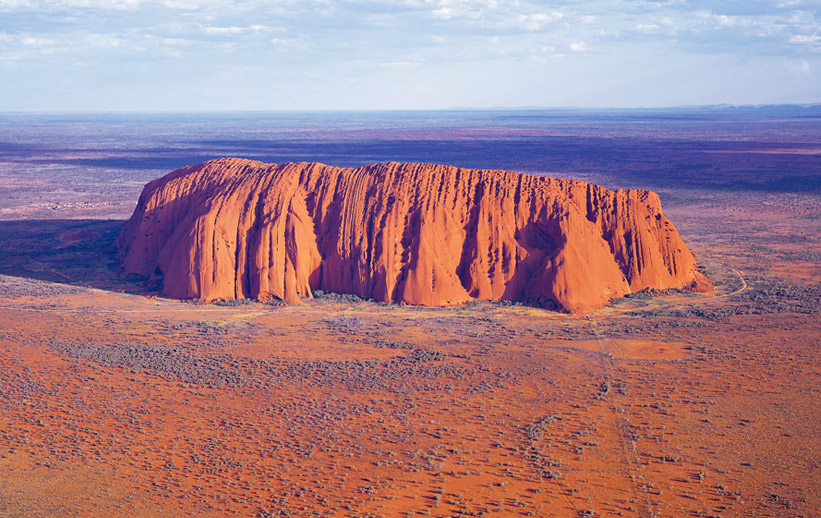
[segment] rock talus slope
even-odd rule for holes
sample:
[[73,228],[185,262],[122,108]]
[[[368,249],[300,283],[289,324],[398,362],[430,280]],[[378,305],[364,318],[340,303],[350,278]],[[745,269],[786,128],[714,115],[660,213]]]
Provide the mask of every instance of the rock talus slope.
[[126,222],[116,243],[124,273],[153,277],[162,283],[165,296],[208,300],[246,298],[278,298],[294,304],[317,289],[355,294],[380,301],[424,305],[453,305],[475,300],[515,300],[576,312],[605,306],[612,299],[646,288],[662,289],[706,286],[709,282],[697,271],[695,259],[662,211],[657,194],[642,190],[610,190],[575,180],[561,180],[503,171],[470,170],[438,165],[383,163],[353,169],[337,168],[315,163],[268,164],[240,159],[221,159],[177,170],[146,185],[132,217]]

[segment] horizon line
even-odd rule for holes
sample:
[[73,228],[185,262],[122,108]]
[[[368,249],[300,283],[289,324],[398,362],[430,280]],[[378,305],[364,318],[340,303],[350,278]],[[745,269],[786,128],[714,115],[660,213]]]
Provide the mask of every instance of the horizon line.
[[821,108],[821,101],[812,103],[776,103],[754,104],[730,104],[726,103],[648,107],[641,106],[627,107],[597,106],[533,106],[459,107],[433,108],[333,108],[298,109],[271,108],[249,109],[207,109],[199,110],[191,109],[169,110],[154,109],[140,110],[119,109],[107,110],[28,110],[0,111],[0,115],[111,115],[214,114],[290,113],[405,113],[450,112],[527,111],[535,112],[544,111],[624,112],[684,111],[701,110],[768,109],[808,109]]

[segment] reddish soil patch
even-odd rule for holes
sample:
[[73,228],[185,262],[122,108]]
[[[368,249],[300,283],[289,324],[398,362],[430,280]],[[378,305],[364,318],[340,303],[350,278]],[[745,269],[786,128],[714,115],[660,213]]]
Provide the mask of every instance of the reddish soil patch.
[[[479,304],[443,309],[378,304],[331,296],[297,306],[200,305],[155,297],[139,280],[119,278],[111,245],[145,181],[173,167],[107,172],[109,156],[74,157],[66,175],[35,163],[3,164],[0,179],[5,195],[0,216],[0,516],[152,517],[157,516],[444,516],[808,517],[821,515],[821,421],[819,348],[821,344],[821,197],[817,193],[817,154],[739,154],[724,158],[675,143],[626,139],[621,129],[604,139],[564,138],[566,152],[552,143],[459,142],[461,155],[484,167],[495,157],[514,157],[530,170],[604,171],[608,178],[660,189],[666,213],[717,285],[713,294],[669,293],[632,296],[586,316],[572,317],[529,307]],[[764,139],[768,130],[743,121],[709,142],[722,149],[741,131]],[[318,148],[350,156],[353,143],[321,141]],[[799,126],[793,136],[813,142],[799,149],[817,150],[817,135]],[[578,145],[589,142],[605,149],[596,154]],[[195,162],[214,153],[210,141]],[[743,179],[750,191],[727,189]],[[456,163],[456,157],[436,155],[431,160]]]
[[[750,242],[724,242],[710,231],[713,217],[682,212],[685,223],[707,237],[696,248],[718,285],[714,293],[631,297],[587,317],[563,315],[529,307],[482,304],[442,309],[377,304],[334,295],[296,306],[202,305],[8,276],[0,277],[0,385],[3,389],[0,515],[149,516],[454,516],[811,516],[820,513],[817,460],[821,446],[817,392],[819,372],[815,351],[821,331],[815,276],[777,277],[795,266],[789,255],[776,256],[764,267],[749,256]],[[785,216],[770,237],[782,238],[793,223]],[[755,227],[761,221],[752,213],[742,224]]]

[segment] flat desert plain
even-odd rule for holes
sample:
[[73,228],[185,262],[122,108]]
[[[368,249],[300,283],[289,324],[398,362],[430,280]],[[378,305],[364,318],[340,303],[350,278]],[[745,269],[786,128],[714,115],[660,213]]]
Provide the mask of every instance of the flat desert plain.
[[[821,515],[821,317],[821,148],[821,118],[753,110],[739,114],[497,114],[358,115],[353,122],[339,115],[202,117],[5,117],[0,156],[0,517],[308,516],[809,517]],[[667,292],[634,294],[588,314],[563,314],[517,304],[479,303],[449,308],[388,305],[328,292],[297,306],[238,301],[207,304],[163,298],[141,280],[121,278],[112,244],[132,210],[143,184],[178,167],[225,154],[281,162],[310,159],[342,166],[388,160],[447,163],[579,178],[609,187],[643,187],[659,192],[664,209],[715,284],[712,293]]]

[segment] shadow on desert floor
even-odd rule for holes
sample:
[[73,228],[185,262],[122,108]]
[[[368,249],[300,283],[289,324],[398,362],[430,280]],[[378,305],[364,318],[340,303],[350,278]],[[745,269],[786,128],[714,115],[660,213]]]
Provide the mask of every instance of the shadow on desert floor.
[[32,220],[0,221],[0,274],[71,285],[134,293],[145,293],[140,279],[124,279],[119,275],[116,254],[113,243],[119,233],[123,220],[73,219],[55,220]]

